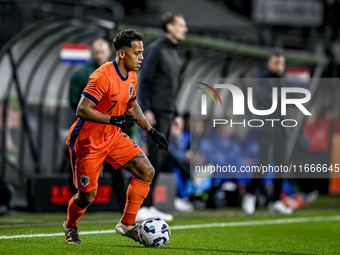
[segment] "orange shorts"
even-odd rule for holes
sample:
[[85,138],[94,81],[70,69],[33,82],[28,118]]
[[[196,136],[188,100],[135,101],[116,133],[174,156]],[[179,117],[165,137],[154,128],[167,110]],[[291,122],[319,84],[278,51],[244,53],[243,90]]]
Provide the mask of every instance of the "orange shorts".
[[94,156],[94,154],[84,154],[76,143],[73,150],[69,147],[71,163],[73,175],[73,180],[75,187],[79,190],[83,192],[88,192],[93,190],[98,187],[98,181],[101,169],[104,161],[108,162],[116,169],[120,168],[136,155],[143,152],[139,146],[133,142],[129,136],[122,132],[118,132],[110,142],[98,152]]

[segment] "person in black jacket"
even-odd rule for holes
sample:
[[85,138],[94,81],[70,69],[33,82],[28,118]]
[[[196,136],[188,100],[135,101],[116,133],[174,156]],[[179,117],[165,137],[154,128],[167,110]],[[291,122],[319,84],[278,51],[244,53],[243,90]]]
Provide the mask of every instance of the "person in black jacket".
[[[181,67],[181,63],[179,55],[177,51],[177,43],[184,40],[188,29],[185,21],[182,15],[169,12],[161,16],[161,26],[165,34],[150,45],[145,54],[145,59],[143,63],[140,81],[139,101],[145,116],[151,125],[160,131],[168,138],[172,120],[177,114],[175,103],[178,86]],[[153,206],[152,196],[159,172],[166,168],[166,162],[167,156],[166,152],[158,150],[156,145],[152,140],[147,139],[149,159],[154,168],[157,169],[148,196],[145,200],[137,216],[137,222],[152,216],[157,216],[162,218],[167,221],[173,221],[172,215],[161,212]]]
[[[257,119],[282,119],[281,112],[281,88],[289,86],[288,84],[283,78],[285,70],[285,58],[281,51],[275,50],[268,59],[266,69],[259,73],[253,87],[254,93],[257,103],[257,110],[266,110],[271,108],[273,99],[272,94],[273,87],[278,87],[278,102],[276,110],[272,114],[264,116],[256,116]],[[266,123],[262,128],[256,128],[255,134],[259,144],[259,165],[267,165],[273,162],[275,166],[284,165],[284,158],[286,153],[287,141],[287,136],[285,128],[276,124],[275,127],[271,127],[271,124]],[[286,214],[290,214],[294,211],[290,208],[286,207],[280,199],[283,185],[283,176],[280,176],[281,173],[276,173],[273,180],[273,194],[269,196],[269,200],[268,209],[270,213]],[[241,206],[244,212],[248,214],[254,214],[256,201],[255,191],[260,185],[262,180],[260,176],[254,176],[251,182],[246,187],[246,192],[243,197]]]

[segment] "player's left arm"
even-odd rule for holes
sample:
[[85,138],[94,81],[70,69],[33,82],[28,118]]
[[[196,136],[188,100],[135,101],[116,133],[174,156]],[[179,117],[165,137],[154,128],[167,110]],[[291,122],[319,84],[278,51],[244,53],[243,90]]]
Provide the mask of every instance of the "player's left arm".
[[163,134],[158,131],[151,126],[149,122],[148,122],[136,100],[133,100],[128,103],[127,107],[126,112],[128,115],[132,115],[135,119],[137,119],[136,123],[147,132],[157,145],[159,149],[166,149],[167,151],[168,146],[168,142]]
[[147,132],[151,130],[152,127],[151,126],[149,122],[148,122],[141,109],[137,102],[137,100],[133,100],[128,103],[126,111],[128,115],[132,115],[136,120],[137,118],[136,124],[138,125]]

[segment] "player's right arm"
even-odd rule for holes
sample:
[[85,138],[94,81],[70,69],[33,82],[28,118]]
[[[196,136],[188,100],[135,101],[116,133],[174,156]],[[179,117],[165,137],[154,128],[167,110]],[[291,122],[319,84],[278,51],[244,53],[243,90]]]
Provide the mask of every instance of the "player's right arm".
[[132,116],[123,115],[117,116],[113,116],[102,113],[96,110],[95,108],[107,91],[109,82],[106,73],[108,72],[104,65],[98,69],[90,76],[88,84],[84,90],[81,97],[77,107],[76,113],[77,117],[82,119],[88,121],[101,124],[109,124],[117,126],[121,128],[130,129],[133,127],[136,121]]
[[117,126],[121,128],[130,129],[132,128],[137,120],[132,116],[127,115],[113,116],[102,113],[93,108],[97,107],[96,106],[96,103],[91,100],[83,95],[82,95],[76,111],[77,117],[87,121],[103,124],[109,124]]
[[106,114],[104,114],[94,109],[96,107],[96,103],[91,100],[83,95],[82,95],[77,108],[76,113],[77,117],[87,121],[103,124],[110,124],[110,120],[111,116]]

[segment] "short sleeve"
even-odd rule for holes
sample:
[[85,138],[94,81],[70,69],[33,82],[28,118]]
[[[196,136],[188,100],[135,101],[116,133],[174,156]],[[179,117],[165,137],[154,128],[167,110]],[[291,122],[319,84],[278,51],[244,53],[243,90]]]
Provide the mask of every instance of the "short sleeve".
[[95,71],[90,77],[87,85],[83,92],[83,95],[93,101],[93,102],[97,104],[100,102],[104,95],[108,90],[109,86],[108,82],[104,73],[99,70]]
[[137,76],[134,72],[133,82],[132,80],[133,89],[131,97],[129,101],[131,102],[132,101],[136,100],[136,96],[137,84],[138,83],[137,78]]

